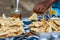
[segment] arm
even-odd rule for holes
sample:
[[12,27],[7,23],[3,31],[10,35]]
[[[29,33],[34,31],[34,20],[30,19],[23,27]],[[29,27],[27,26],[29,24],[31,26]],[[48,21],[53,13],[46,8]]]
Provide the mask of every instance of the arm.
[[34,6],[33,10],[35,11],[33,12],[39,13],[37,14],[42,13],[43,13],[54,3],[58,1],[56,0],[46,0]]

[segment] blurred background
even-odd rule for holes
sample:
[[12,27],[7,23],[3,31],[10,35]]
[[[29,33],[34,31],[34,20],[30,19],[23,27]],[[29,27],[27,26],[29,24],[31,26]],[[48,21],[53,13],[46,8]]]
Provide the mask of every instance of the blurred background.
[[[19,7],[20,8],[22,9],[22,17],[27,17],[31,16],[31,13],[32,15],[34,5],[44,0],[20,0]],[[10,15],[12,11],[16,6],[15,3],[16,5],[16,0],[0,0],[0,16],[2,16],[3,12],[6,16],[10,16]],[[26,14],[27,14],[27,15],[26,16]]]

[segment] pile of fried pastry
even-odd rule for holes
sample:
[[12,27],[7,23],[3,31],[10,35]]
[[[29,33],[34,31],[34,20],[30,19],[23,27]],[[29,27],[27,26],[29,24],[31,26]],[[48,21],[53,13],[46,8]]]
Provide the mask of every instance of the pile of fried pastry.
[[0,38],[10,37],[14,36],[18,36],[24,33],[25,33],[23,27],[24,24],[23,23],[19,18],[7,17],[3,14],[2,18],[1,16],[0,19]]
[[[45,18],[41,19],[40,21],[32,22],[33,23],[29,25],[32,32],[34,32],[38,34],[42,33],[43,31],[43,33],[46,32],[60,32],[60,19],[51,19],[47,21],[46,20]],[[31,20],[37,20],[37,14],[33,13],[33,15],[28,19]]]
[[[25,24],[18,18],[10,17],[6,17],[3,13],[3,15],[4,16],[0,17],[0,38],[4,38],[9,37],[18,36],[24,33],[25,33],[23,26]],[[51,19],[47,21],[46,20],[45,18],[44,18],[39,21],[38,20],[38,15],[35,13],[34,12],[32,16],[27,19],[31,20],[35,20],[37,21],[33,22],[29,25],[31,30],[32,31],[38,34],[42,33],[43,32],[60,32],[60,19]]]

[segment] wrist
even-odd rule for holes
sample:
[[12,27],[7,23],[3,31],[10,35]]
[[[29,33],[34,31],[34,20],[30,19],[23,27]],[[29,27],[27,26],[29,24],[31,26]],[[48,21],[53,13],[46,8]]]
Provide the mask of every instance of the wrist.
[[57,0],[44,0],[47,1],[59,1]]
[[50,6],[54,3],[58,1],[56,0],[45,0],[45,2],[47,6],[50,5]]
[[52,4],[58,1],[56,0],[45,0],[48,2]]

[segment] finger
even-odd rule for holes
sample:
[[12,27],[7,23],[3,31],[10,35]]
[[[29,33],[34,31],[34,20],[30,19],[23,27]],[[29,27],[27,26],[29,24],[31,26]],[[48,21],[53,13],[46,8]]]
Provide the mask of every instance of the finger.
[[44,8],[40,7],[38,11],[39,14],[42,14],[42,9]]
[[43,7],[40,7],[39,12],[42,13]]
[[38,12],[41,7],[41,5],[38,5],[36,9]]
[[39,13],[39,8],[41,7],[37,6],[34,8],[34,12]]
[[39,5],[35,5],[34,8],[34,10],[38,10]]
[[47,9],[48,8],[43,8],[42,12],[44,13]]
[[32,9],[35,11],[36,10],[36,6]]

